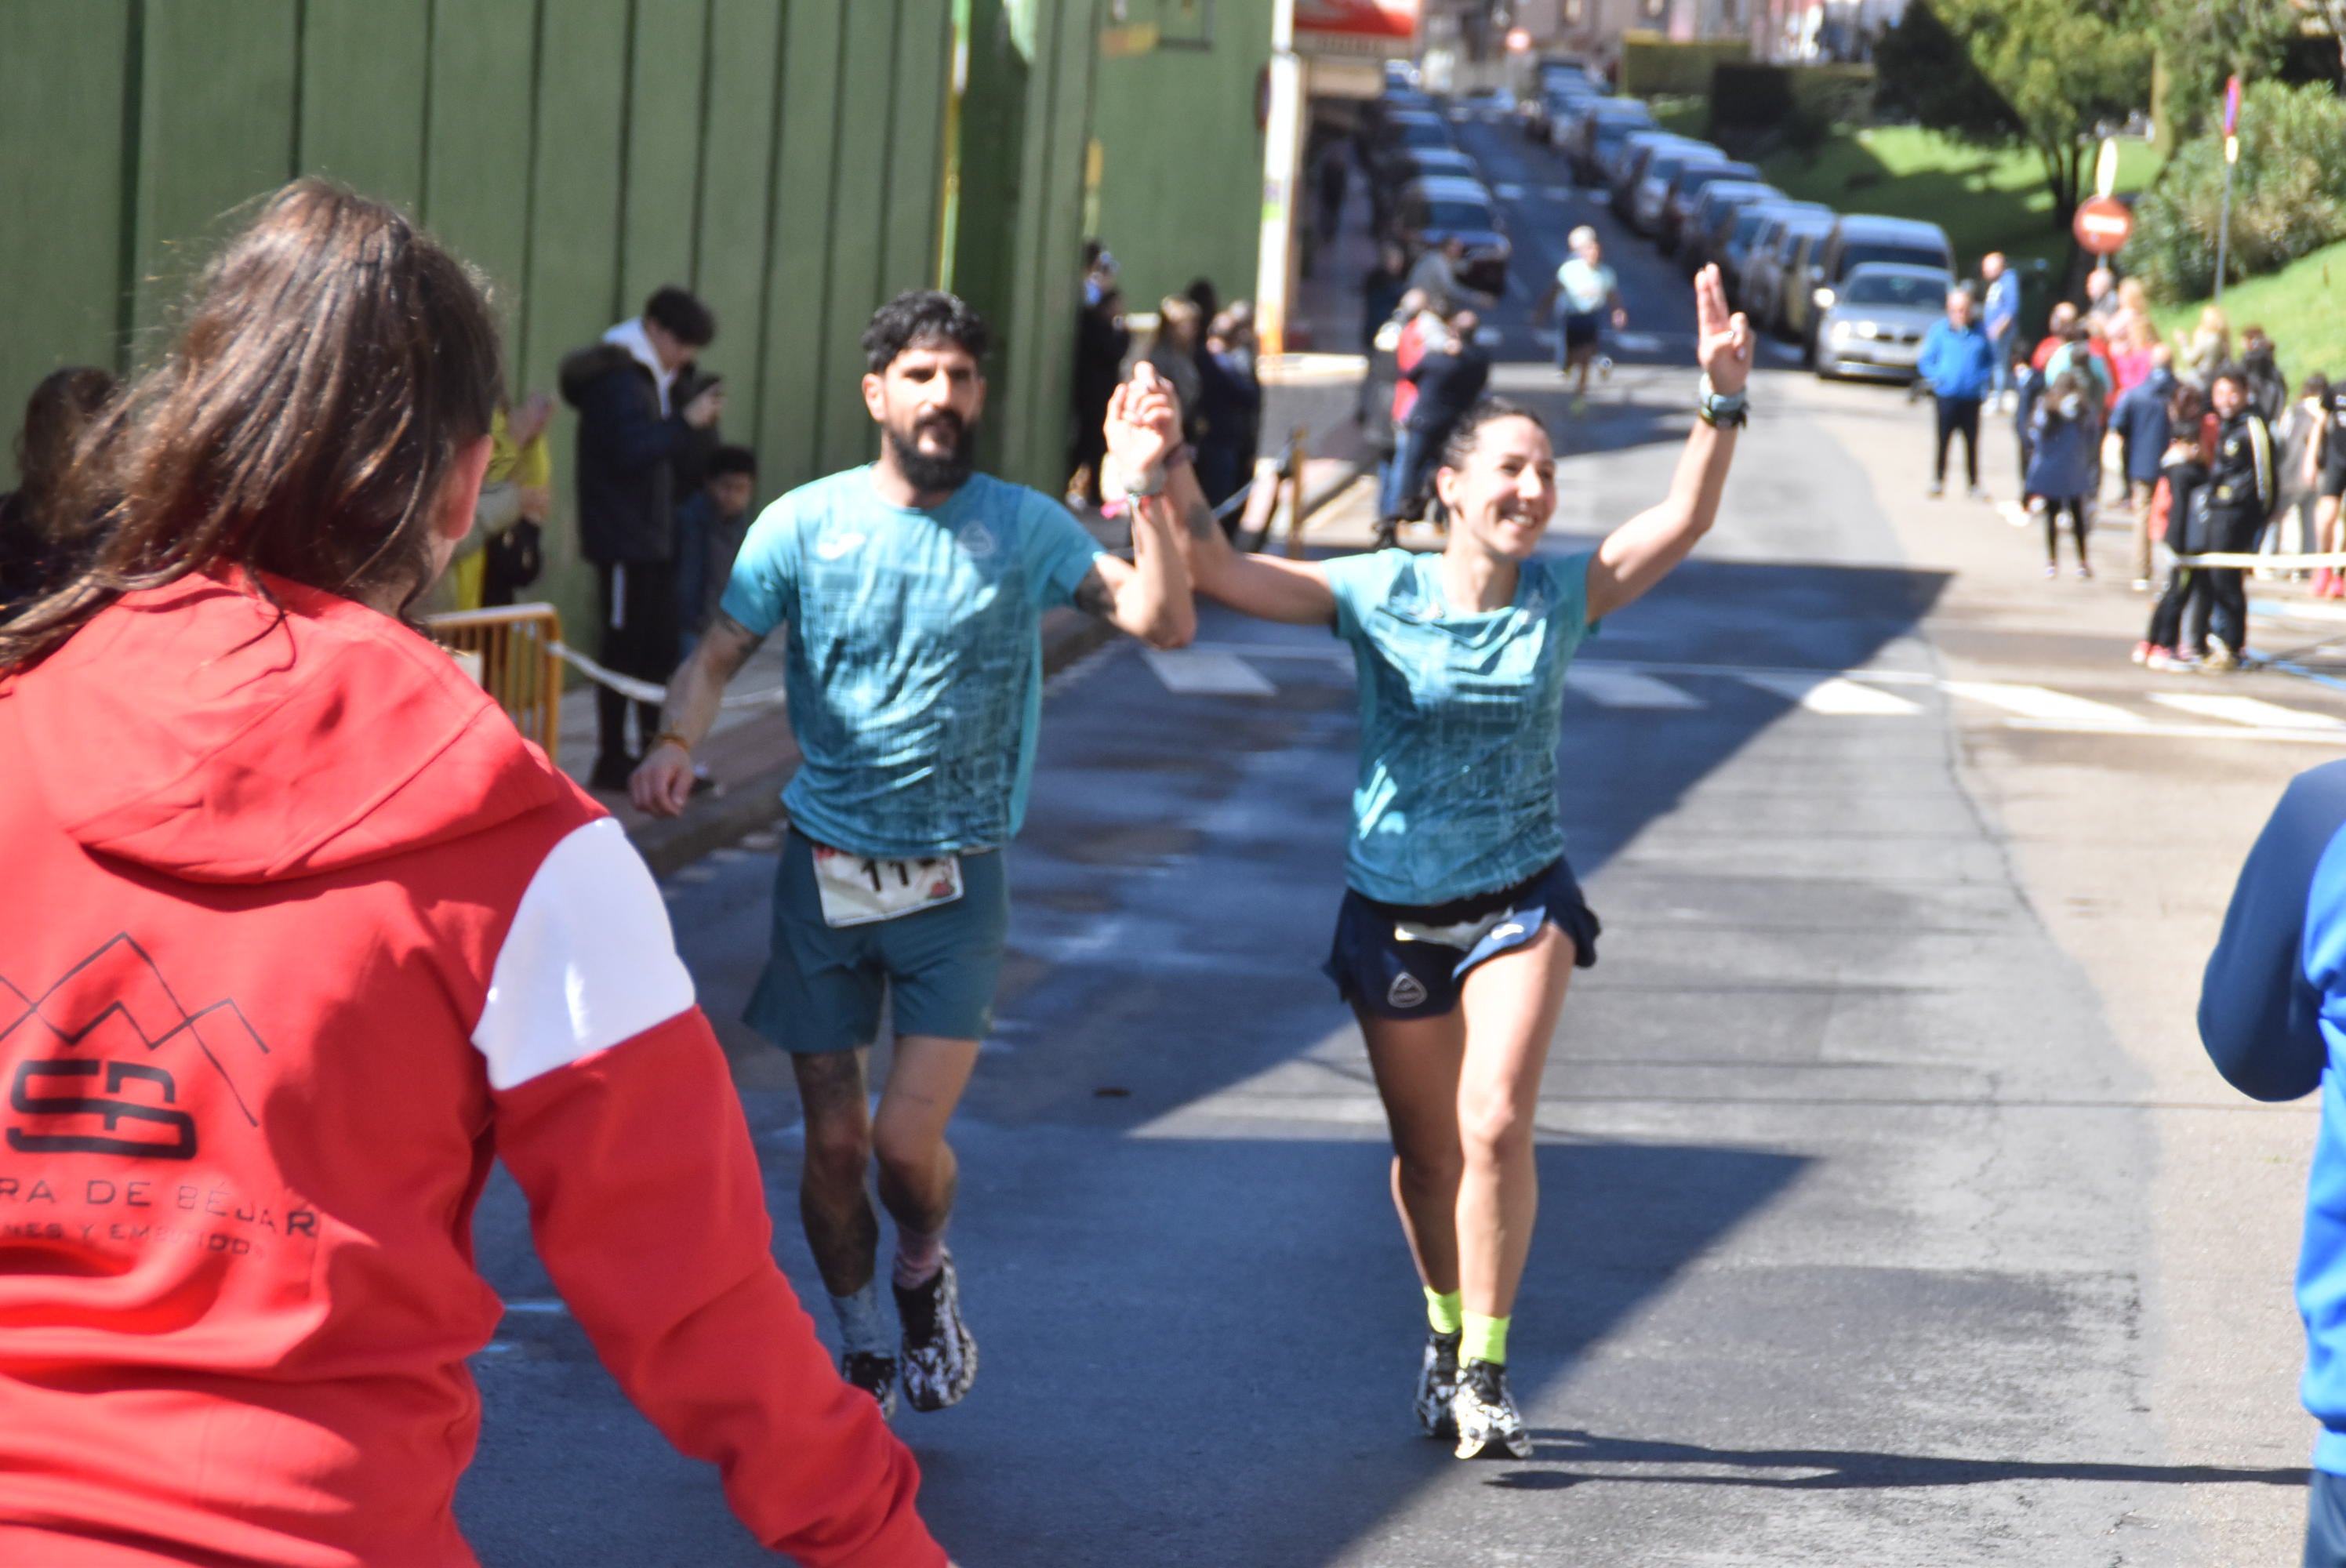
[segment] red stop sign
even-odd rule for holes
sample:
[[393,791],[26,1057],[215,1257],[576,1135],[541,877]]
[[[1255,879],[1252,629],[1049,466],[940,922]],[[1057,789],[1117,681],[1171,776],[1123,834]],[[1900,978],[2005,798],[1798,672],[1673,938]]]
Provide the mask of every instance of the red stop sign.
[[2078,243],[2088,251],[2106,257],[2123,248],[2131,233],[2132,215],[2127,206],[2113,198],[2096,197],[2079,204],[2072,226]]

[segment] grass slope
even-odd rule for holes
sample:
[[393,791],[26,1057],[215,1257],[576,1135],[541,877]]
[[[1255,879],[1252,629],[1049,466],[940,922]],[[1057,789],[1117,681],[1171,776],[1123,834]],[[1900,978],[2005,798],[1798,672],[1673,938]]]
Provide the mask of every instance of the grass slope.
[[[2250,324],[2261,325],[2274,340],[2279,361],[2293,385],[2303,374],[2317,369],[2334,378],[2346,373],[2346,241],[2308,254],[2282,270],[2228,287],[2221,305],[2236,333]],[[2158,309],[2154,312],[2164,332],[2191,327],[2207,300]]]
[[[1762,163],[1765,178],[1794,197],[1828,203],[1838,210],[1922,219],[1939,223],[1948,233],[1962,270],[1974,270],[1981,255],[1998,249],[2020,261],[2042,258],[2058,262],[2067,252],[2068,236],[2052,227],[2052,199],[2036,157],[2022,149],[1981,149],[1913,126],[1839,131],[1812,158],[1787,151]],[[2123,192],[2147,185],[2158,168],[2158,154],[2146,143],[2121,142],[2117,188]]]

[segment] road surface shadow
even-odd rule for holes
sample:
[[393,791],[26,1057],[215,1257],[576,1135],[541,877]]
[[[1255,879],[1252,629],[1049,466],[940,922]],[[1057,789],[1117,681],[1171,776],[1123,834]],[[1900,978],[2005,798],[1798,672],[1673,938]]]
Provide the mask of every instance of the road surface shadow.
[[[1696,1467],[1728,1472],[1696,1475],[1576,1469],[1512,1471],[1493,1477],[1484,1484],[1513,1490],[1561,1490],[1592,1481],[1755,1488],[1789,1491],[1892,1490],[1977,1485],[2016,1481],[2053,1481],[2188,1485],[2252,1484],[2301,1488],[2310,1482],[2306,1468],[2258,1469],[2201,1464],[2159,1465],[2081,1461],[2030,1461],[1831,1450],[1735,1450],[1603,1435],[1570,1429],[1535,1429],[1535,1460],[1576,1466],[1646,1465]],[[1796,1475],[1741,1473],[1738,1471],[1810,1471]]]

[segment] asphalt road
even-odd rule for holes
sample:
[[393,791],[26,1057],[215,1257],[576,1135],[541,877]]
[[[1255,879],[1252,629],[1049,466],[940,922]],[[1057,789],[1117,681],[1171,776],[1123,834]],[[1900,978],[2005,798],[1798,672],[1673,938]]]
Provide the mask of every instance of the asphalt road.
[[[1336,904],[1355,734],[1352,676],[1331,637],[1207,613],[1197,651],[1168,660],[1119,643],[1054,681],[1027,832],[1011,854],[1014,952],[994,1036],[955,1130],[964,1188],[954,1238],[985,1371],[963,1407],[899,1422],[923,1463],[925,1512],[964,1563],[1191,1565],[2214,1563],[2288,1560],[2310,1431],[2291,1404],[2286,1263],[2310,1118],[2302,1108],[2243,1113],[2188,1052],[2188,986],[2240,851],[2290,770],[2339,754],[2318,730],[2346,705],[2319,685],[2154,684],[2122,657],[2143,606],[2118,584],[2043,584],[2027,537],[1984,507],[1920,502],[1916,418],[1895,394],[1764,374],[1719,535],[1594,641],[1568,696],[1562,807],[1576,864],[1606,924],[1600,965],[1577,980],[1555,1044],[1541,1113],[1544,1212],[1515,1323],[1513,1375],[1537,1446],[1530,1461],[1462,1465],[1413,1433],[1408,1407],[1423,1311],[1384,1190],[1382,1128],[1356,1032],[1318,971]],[[712,1475],[671,1455],[617,1395],[530,1257],[518,1199],[501,1177],[481,1214],[483,1266],[516,1309],[477,1367],[489,1419],[459,1512],[491,1568],[767,1562],[726,1514]],[[1566,501],[1550,549],[1573,551],[1662,493],[1690,401],[1691,311],[1679,273],[1624,240],[1612,248],[1643,340],[1586,419],[1570,422],[1531,325],[1505,321],[1499,384],[1560,416]],[[811,1301],[821,1299],[793,1217],[799,1132],[783,1063],[732,1023],[761,958],[772,844],[751,840],[670,879],[678,934],[729,1043],[767,1170],[780,1257]],[[1519,302],[1526,310],[1591,203],[1553,197],[1561,169],[1504,127],[1467,126],[1466,141],[1513,199]],[[2189,712],[2160,698],[2250,693],[2302,719]]]

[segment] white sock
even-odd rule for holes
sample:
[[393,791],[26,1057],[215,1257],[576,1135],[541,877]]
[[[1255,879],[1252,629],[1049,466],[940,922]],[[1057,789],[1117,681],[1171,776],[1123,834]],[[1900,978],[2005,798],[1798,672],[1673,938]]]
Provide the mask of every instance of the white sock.
[[887,1319],[875,1278],[860,1290],[847,1297],[830,1297],[841,1330],[843,1353],[893,1354],[895,1337]]

